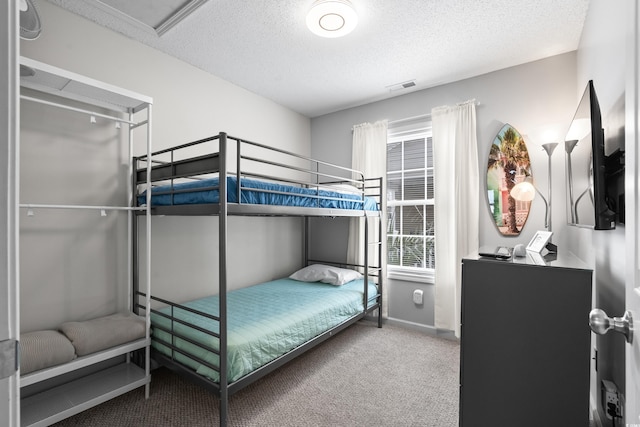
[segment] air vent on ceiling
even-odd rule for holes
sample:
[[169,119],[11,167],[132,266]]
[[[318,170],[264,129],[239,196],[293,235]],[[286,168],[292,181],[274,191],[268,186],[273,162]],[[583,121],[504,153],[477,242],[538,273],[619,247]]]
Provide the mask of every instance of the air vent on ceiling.
[[389,91],[393,92],[394,91],[405,90],[416,86],[416,81],[414,78],[413,80],[407,81],[400,83],[394,84],[386,87]]

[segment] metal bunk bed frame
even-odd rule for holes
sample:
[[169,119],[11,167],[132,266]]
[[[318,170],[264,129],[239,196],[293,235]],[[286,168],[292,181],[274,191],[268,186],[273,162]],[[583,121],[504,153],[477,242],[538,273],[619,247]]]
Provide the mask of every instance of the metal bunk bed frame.
[[[228,414],[228,398],[234,393],[268,374],[376,310],[378,327],[382,327],[382,224],[380,211],[382,192],[382,178],[365,179],[362,172],[299,155],[288,151],[230,136],[223,132],[211,137],[155,152],[151,156],[170,155],[169,162],[157,161],[147,155],[134,158],[134,164],[146,163],[146,168],[141,167],[134,172],[134,188],[148,181],[171,180],[190,177],[194,175],[219,173],[219,203],[150,207],[152,215],[215,215],[219,217],[219,316],[214,316],[150,295],[151,300],[177,308],[193,312],[219,322],[219,334],[200,330],[219,339],[221,350],[210,349],[219,355],[219,367],[208,366],[219,372],[219,382],[215,382],[204,377],[169,357],[152,349],[153,359],[214,392],[220,399],[220,426],[226,426]],[[228,383],[227,337],[227,221],[229,216],[300,216],[305,218],[305,237],[304,254],[306,264],[321,262],[347,267],[362,268],[364,279],[363,311],[239,379]],[[338,182],[347,182],[358,185],[362,192],[362,198],[374,191],[378,206],[377,211],[320,208],[316,207],[297,207],[232,203],[227,201],[227,176],[235,175],[237,182],[237,200],[241,201],[241,177],[258,177],[318,188]],[[309,217],[360,217],[365,223],[365,232],[363,237],[364,265],[309,260]],[[242,171],[241,164],[242,159],[315,176],[315,183],[280,178]],[[244,155],[241,148],[244,144],[291,157],[314,164],[314,170]],[[178,160],[174,158],[175,151],[217,140],[219,147],[218,152]],[[371,277],[377,280],[379,294],[372,298],[375,302],[371,306],[366,285]],[[369,218],[377,219],[377,233],[379,241],[369,242]],[[377,250],[377,266],[369,266],[369,248],[372,244]],[[349,174],[349,178],[319,171],[321,167],[333,168]],[[165,317],[169,316],[148,306],[137,304],[138,308]],[[236,156],[229,156],[228,140],[236,142]],[[135,267],[134,291],[138,296],[146,298],[146,294],[136,289],[138,271]],[[183,353],[178,347],[162,342],[176,352]],[[236,172],[230,172],[227,166],[231,163],[235,164]],[[138,248],[134,247],[133,253],[135,266]],[[151,192],[147,186],[146,197],[148,203]],[[318,183],[319,178],[331,180],[330,182]],[[169,315],[172,321],[181,321]],[[149,171],[148,164],[154,164]]]

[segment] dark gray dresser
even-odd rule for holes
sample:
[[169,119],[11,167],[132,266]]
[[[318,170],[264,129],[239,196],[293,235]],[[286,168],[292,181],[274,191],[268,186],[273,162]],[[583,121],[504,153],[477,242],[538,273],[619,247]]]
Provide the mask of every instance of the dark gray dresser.
[[462,270],[460,404],[460,427],[538,427],[542,426],[583,427],[589,425],[590,329],[588,319],[592,304],[592,271],[585,268],[575,257],[559,255],[557,259],[545,260],[544,265],[537,265],[535,260],[522,258],[506,261],[487,259],[473,255],[462,260]]

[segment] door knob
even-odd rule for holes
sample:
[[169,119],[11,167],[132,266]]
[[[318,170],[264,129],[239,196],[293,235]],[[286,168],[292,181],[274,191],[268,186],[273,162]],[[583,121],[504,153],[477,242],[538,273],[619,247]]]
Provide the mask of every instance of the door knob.
[[596,308],[591,311],[589,315],[589,323],[593,332],[600,335],[604,335],[610,330],[621,333],[625,336],[628,343],[632,343],[633,337],[633,321],[631,312],[627,310],[622,317],[609,318],[603,310]]

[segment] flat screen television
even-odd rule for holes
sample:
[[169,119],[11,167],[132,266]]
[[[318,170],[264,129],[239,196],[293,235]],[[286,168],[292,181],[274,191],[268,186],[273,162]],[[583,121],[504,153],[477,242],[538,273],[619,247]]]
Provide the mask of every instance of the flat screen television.
[[607,190],[607,176],[612,172],[607,170],[607,157],[605,153],[605,139],[600,108],[592,80],[590,80],[585,90],[565,139],[567,186],[567,198],[568,222],[572,225],[589,227],[598,230],[610,230],[616,228],[616,212],[612,209],[614,202]]

